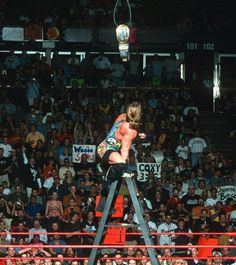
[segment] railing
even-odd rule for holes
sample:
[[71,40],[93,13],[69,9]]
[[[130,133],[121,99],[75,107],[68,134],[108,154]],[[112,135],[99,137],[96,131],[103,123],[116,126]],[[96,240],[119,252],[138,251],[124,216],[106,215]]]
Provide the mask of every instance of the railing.
[[[19,244],[0,244],[0,253],[2,249],[15,248],[26,249],[31,248],[38,249],[54,249],[58,248],[65,249],[90,249],[94,248],[105,249],[118,249],[118,250],[130,248],[138,248],[145,249],[152,248],[156,250],[173,249],[176,251],[179,249],[187,249],[191,254],[191,250],[194,249],[199,251],[202,249],[222,249],[226,248],[230,250],[236,248],[236,244],[226,244],[222,245],[214,244],[203,245],[199,243],[195,244],[179,245],[135,245],[137,244],[129,245],[117,245],[119,244],[111,245],[90,245],[86,244],[78,245],[80,244],[74,245],[70,244],[62,245],[52,245],[30,244],[21,245]],[[215,238],[222,235],[227,236],[231,238],[236,237],[236,232],[190,232],[192,233],[184,232],[167,232],[163,233],[157,232],[150,232],[150,236],[177,236],[175,235],[184,236],[182,235],[190,236],[199,236],[202,238]],[[236,260],[236,256],[223,256],[218,253],[216,256],[213,251],[212,255],[203,256],[205,255],[197,256],[186,255],[181,257],[177,256],[164,257],[166,256],[158,255],[157,257],[161,262],[164,260],[183,260],[187,261],[192,259],[207,260],[217,259],[218,260]],[[11,235],[20,235],[24,236],[29,235],[46,235],[50,236],[55,235],[59,235],[63,236],[68,235],[68,232],[1,232],[0,236]],[[52,257],[48,256],[44,257],[38,257],[37,254],[34,256],[30,256],[24,257],[17,257],[11,256],[1,257],[0,260],[25,260],[33,258],[43,260],[58,260],[58,257]],[[77,261],[83,261],[89,259],[86,257],[73,256],[75,257],[60,257],[60,260]],[[93,236],[97,233],[84,232],[70,232],[70,235],[75,236]],[[123,257],[123,259],[130,260],[145,260],[150,258],[146,257]],[[140,236],[143,234],[139,232],[126,232],[125,235],[133,235]],[[112,260],[117,259],[114,257],[100,257],[99,260]],[[113,235],[121,234],[119,232],[115,233],[114,231]]]

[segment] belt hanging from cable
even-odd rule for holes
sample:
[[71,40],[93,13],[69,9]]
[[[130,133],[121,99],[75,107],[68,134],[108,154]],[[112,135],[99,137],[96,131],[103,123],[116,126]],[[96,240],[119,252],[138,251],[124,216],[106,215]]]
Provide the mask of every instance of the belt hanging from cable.
[[126,0],[129,12],[129,19],[127,23],[128,24],[122,24],[118,25],[116,19],[116,13],[118,5],[118,4],[120,0],[116,0],[116,3],[113,12],[113,19],[114,23],[117,27],[116,28],[116,36],[118,43],[119,46],[120,56],[122,59],[122,61],[128,61],[129,57],[129,45],[130,31],[129,27],[131,24],[132,16],[131,9],[130,5],[129,0]]

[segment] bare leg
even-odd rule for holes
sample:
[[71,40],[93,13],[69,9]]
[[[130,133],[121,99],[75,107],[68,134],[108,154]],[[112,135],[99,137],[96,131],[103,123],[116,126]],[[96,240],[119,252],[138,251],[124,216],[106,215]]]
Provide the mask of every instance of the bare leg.
[[125,164],[126,162],[124,158],[123,158],[119,152],[112,152],[109,157],[109,164],[111,165],[119,163],[123,163]]

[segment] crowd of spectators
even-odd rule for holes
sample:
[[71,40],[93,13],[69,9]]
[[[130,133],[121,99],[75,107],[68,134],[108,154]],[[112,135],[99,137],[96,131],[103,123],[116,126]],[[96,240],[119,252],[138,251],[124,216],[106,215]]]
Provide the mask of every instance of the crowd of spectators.
[[[143,89],[139,87],[129,90],[116,88],[116,86],[101,86],[89,87],[85,85],[91,81],[100,84],[107,72],[107,68],[118,70],[104,58],[104,54],[100,54],[92,60],[89,53],[81,64],[73,54],[68,60],[64,69],[60,56],[54,56],[51,66],[46,61],[47,57],[28,56],[24,53],[18,56],[12,52],[1,64],[5,66],[2,78],[0,113],[0,230],[0,244],[15,244],[19,247],[0,248],[0,255],[7,257],[26,257],[25,261],[13,260],[0,261],[3,264],[52,264],[50,257],[56,257],[55,265],[68,264],[87,264],[87,262],[63,261],[61,258],[88,257],[90,250],[79,248],[80,244],[89,245],[93,243],[94,235],[75,235],[71,232],[97,232],[99,221],[95,212],[95,196],[104,194],[104,184],[103,177],[105,173],[98,158],[95,163],[90,163],[86,154],[82,154],[81,163],[73,163],[72,144],[97,145],[104,139],[118,114],[124,111],[128,103],[137,100],[141,102],[143,110],[142,129],[147,135],[145,143],[137,140],[130,152],[128,169],[136,175],[140,198],[143,203],[146,219],[151,232],[163,232],[162,236],[153,236],[154,243],[167,247],[157,253],[165,259],[162,264],[222,264],[217,257],[222,256],[229,257],[228,264],[232,263],[229,256],[235,254],[229,248],[213,250],[212,255],[216,257],[213,261],[209,260],[205,261],[198,258],[198,248],[174,249],[175,244],[181,245],[196,244],[200,236],[192,236],[190,232],[233,232],[236,227],[236,212],[232,198],[221,202],[217,197],[217,188],[226,185],[233,186],[236,182],[236,170],[231,159],[226,158],[220,153],[215,151],[207,134],[207,130],[201,126],[201,116],[189,90],[180,85],[180,89]],[[139,249],[138,244],[143,242],[143,238],[137,235],[131,235],[126,240],[126,245],[133,244],[137,248],[109,249],[102,250],[99,264],[150,264],[146,249]],[[155,154],[163,151],[164,157],[161,166],[160,178],[149,172],[147,181],[141,182],[137,173],[137,162],[155,162]],[[124,215],[114,222],[135,224],[126,231],[139,231],[136,215],[133,209],[127,187],[123,183],[119,193],[124,196]],[[235,238],[228,235],[214,236],[223,245],[235,245]],[[194,257],[194,261],[170,260],[173,255]],[[22,248],[28,245],[42,245],[42,248]],[[123,78],[114,75],[114,82],[122,82]],[[165,77],[171,79],[175,72],[167,72]],[[174,233],[183,231],[190,234],[178,236]],[[60,245],[78,245],[74,248],[59,247]],[[141,78],[140,74],[134,72],[133,78]],[[31,234],[14,234],[14,232],[31,232]],[[47,245],[58,245],[58,248],[48,248]],[[152,69],[160,74],[158,65]],[[75,82],[71,82],[71,86],[65,86],[74,78]],[[49,258],[39,262],[39,257]],[[54,232],[54,235],[48,235],[44,232]],[[62,236],[56,232],[66,232]],[[172,232],[171,236],[163,233]],[[154,55],[153,61],[158,60]]]
[[[14,88],[11,95],[19,102],[25,101],[22,97],[27,93],[27,101],[36,99],[40,96],[41,90],[47,90],[53,86],[53,90],[50,89],[50,95],[57,100],[65,85],[71,85],[73,88],[86,86],[97,86],[104,89],[109,88],[129,86],[150,86],[155,87],[166,86],[179,87],[183,88],[187,86],[181,77],[179,69],[182,61],[176,58],[174,54],[168,57],[161,57],[156,54],[148,60],[146,67],[143,69],[142,57],[139,53],[131,54],[130,59],[128,63],[123,63],[118,55],[108,55],[101,52],[98,54],[93,54],[89,52],[85,53],[85,58],[81,60],[79,56],[74,52],[67,56],[59,55],[56,50],[50,63],[50,59],[37,53],[30,55],[25,51],[20,55],[14,54],[13,50],[8,55],[0,59],[1,79],[2,85],[9,85]],[[76,90],[72,89],[72,98],[77,97]],[[19,89],[14,89],[19,86]]]
[[[186,32],[222,32],[235,30],[235,19],[232,7],[234,2],[229,0],[227,5],[220,1],[216,2],[212,0],[205,2],[192,0],[192,1],[175,0],[171,1],[129,0],[132,12],[132,23],[136,26],[143,26],[148,27],[153,26],[159,29],[173,29],[177,30],[181,33]],[[115,1],[107,0],[72,0],[66,1],[56,0],[51,0],[46,2],[42,0],[36,2],[32,1],[23,0],[18,3],[13,0],[0,0],[0,22],[4,25],[23,25],[36,24],[44,26],[56,26],[60,29],[70,26],[81,27],[114,26],[113,17],[113,10],[115,5]],[[116,19],[118,23],[129,22],[129,16],[128,12],[127,1],[119,1],[116,14]],[[168,15],[168,21],[166,18]]]

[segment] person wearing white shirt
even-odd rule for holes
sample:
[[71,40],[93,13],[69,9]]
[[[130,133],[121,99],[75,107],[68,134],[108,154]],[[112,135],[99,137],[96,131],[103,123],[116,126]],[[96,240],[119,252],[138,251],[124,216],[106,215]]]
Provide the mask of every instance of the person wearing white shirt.
[[185,107],[183,111],[184,116],[187,116],[189,113],[190,110],[192,112],[196,115],[200,114],[199,113],[199,111],[197,107],[193,105],[195,104],[191,101],[189,104],[189,106]]
[[210,191],[211,195],[207,200],[206,198],[205,205],[207,207],[215,207],[216,204],[218,200],[217,197],[217,190],[216,188],[212,188]]
[[151,201],[145,198],[143,192],[144,191],[139,191],[139,196],[141,203],[143,203],[144,210],[146,208],[150,210],[154,209],[153,208]]
[[[167,214],[166,213],[164,222],[159,225],[157,231],[157,232],[162,233],[170,233],[175,231],[176,228],[177,230],[177,225],[173,223],[172,222],[172,218],[170,214]],[[159,246],[160,245],[173,245],[175,244],[172,240],[171,234],[167,235],[161,234],[163,235],[158,235]]]
[[178,163],[175,168],[175,174],[180,174],[184,172],[185,170],[185,163],[183,159],[184,158],[179,158],[178,161]]
[[64,161],[64,166],[60,167],[59,172],[59,174],[61,181],[64,181],[66,176],[66,172],[69,171],[71,172],[73,178],[75,175],[75,171],[73,166],[70,166],[70,160],[67,158],[65,158]]
[[93,59],[93,65],[95,66],[96,70],[107,70],[109,69],[111,64],[108,58],[109,57],[104,56],[104,53],[102,52],[100,52],[98,56]]
[[55,178],[60,178],[56,169],[52,169],[51,174],[51,176],[45,180],[43,186],[47,191],[53,186]]
[[4,151],[4,152],[3,156],[5,157],[9,157],[11,154],[12,150],[12,146],[9,144],[8,143],[8,139],[9,138],[5,137],[4,136],[3,141],[0,145],[0,149],[1,147]]
[[207,145],[204,139],[200,137],[200,131],[198,130],[196,130],[195,135],[195,137],[189,140],[188,146],[189,148],[189,152],[191,153],[191,157],[192,167],[196,166],[198,164],[199,160],[199,159],[203,154]]
[[[147,222],[149,230],[151,231],[149,232],[156,232],[158,231],[156,223],[151,220],[150,212],[149,211],[145,211],[146,222]],[[142,235],[141,238],[141,244],[145,242],[142,242],[144,239]],[[155,237],[153,235],[152,237],[153,241]],[[138,230],[141,231],[140,227],[139,226]]]
[[184,158],[182,159],[186,160],[188,159],[188,155],[189,149],[187,145],[186,146],[186,142],[185,139],[182,139],[180,145],[178,145],[175,151],[176,154],[178,158]]
[[54,177],[50,176],[52,177],[47,178],[44,182],[43,186],[47,191],[53,186],[54,182]]
[[[6,225],[4,221],[2,220],[0,223],[0,232],[2,232],[6,233],[5,238],[4,238],[7,244],[10,244],[12,239],[12,237],[10,233],[6,228]],[[3,241],[2,244],[4,244]]]
[[29,241],[30,243],[34,236],[34,233],[32,232],[41,233],[39,234],[40,240],[41,241],[47,244],[48,240],[47,233],[46,235],[47,230],[41,227],[40,221],[37,219],[35,219],[33,223],[34,227],[30,229],[29,230]]

